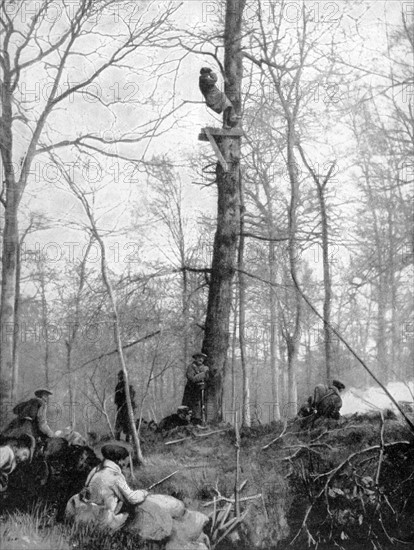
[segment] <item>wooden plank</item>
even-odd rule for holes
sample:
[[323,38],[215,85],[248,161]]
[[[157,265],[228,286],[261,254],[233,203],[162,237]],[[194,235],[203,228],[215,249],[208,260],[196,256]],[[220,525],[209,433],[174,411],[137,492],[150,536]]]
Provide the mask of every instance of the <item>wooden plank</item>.
[[204,130],[213,149],[224,171],[227,172],[228,170],[228,165],[226,161],[222,155],[220,150],[216,142],[214,137],[210,133],[208,128],[205,128]]
[[204,141],[208,141],[207,132],[212,135],[218,136],[233,137],[241,137],[244,133],[242,128],[232,128],[228,129],[211,127],[202,128],[201,132],[198,137],[199,140]]

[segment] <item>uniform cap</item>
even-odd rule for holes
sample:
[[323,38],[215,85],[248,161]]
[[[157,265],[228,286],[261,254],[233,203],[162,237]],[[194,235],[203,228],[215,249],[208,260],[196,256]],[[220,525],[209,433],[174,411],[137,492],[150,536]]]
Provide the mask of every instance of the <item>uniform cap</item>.
[[192,356],[194,359],[198,357],[206,358],[209,357],[205,354],[201,352],[199,352],[192,355]]
[[333,380],[332,383],[332,385],[336,387],[337,389],[341,390],[345,389],[345,385],[341,382],[337,380]]
[[132,453],[132,447],[129,443],[121,441],[115,440],[108,440],[110,441],[101,442],[93,447],[94,452],[100,459],[119,460],[126,458],[130,454]]
[[53,394],[53,392],[46,388],[39,388],[35,390],[34,393],[35,396],[40,397],[44,394],[51,395]]

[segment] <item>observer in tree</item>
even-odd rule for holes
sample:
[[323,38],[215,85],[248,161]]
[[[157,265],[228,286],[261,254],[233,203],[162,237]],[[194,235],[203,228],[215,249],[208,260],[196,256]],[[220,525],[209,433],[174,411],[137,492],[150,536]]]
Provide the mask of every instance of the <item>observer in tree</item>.
[[216,86],[218,77],[209,67],[204,67],[200,69],[199,83],[199,87],[206,101],[207,106],[217,113],[221,113],[224,112],[223,118],[224,124],[224,128],[230,128],[236,126],[239,119],[235,112],[233,104],[227,96]]

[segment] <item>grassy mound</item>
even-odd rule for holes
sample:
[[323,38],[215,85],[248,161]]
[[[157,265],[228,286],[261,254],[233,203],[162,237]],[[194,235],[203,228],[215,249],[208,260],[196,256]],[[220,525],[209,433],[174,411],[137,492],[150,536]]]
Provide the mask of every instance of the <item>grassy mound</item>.
[[[236,439],[234,431],[228,426],[213,427],[208,433],[196,432],[190,437],[177,433],[164,440],[157,440],[148,451],[146,465],[135,469],[129,481],[133,487],[146,488],[174,472],[173,476],[158,485],[152,492],[172,495],[184,501],[189,508],[199,510],[215,518],[208,527],[217,550],[262,548],[268,550],[303,550],[307,548],[353,550],[374,548],[381,550],[414,548],[412,517],[414,517],[414,455],[413,434],[400,421],[368,418],[343,419],[339,422],[321,422],[310,430],[304,430],[296,423],[285,425],[278,423],[240,431],[240,443],[238,487],[242,486],[239,496],[240,515],[245,514],[243,524],[229,531],[235,509],[234,498],[236,478]],[[121,533],[110,536],[87,530],[75,530],[53,525],[53,513],[38,509],[29,514],[15,514],[4,517],[0,534],[0,547],[11,550],[23,548],[55,549],[78,548],[83,550],[130,549],[162,550],[161,544],[146,544],[126,537]]]

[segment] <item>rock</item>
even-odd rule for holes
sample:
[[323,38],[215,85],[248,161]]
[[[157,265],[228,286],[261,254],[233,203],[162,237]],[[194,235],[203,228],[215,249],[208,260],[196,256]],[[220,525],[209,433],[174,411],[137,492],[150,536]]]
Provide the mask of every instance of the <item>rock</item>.
[[163,509],[160,505],[152,501],[148,496],[143,503],[136,506],[135,511],[135,517],[131,519],[131,520],[126,527],[126,530],[131,533],[138,534],[143,540],[159,541],[163,540],[171,535],[173,526],[173,520],[168,510]]
[[203,533],[204,526],[208,523],[209,519],[206,515],[195,511],[186,510],[183,516],[180,518],[173,520],[173,527],[172,534],[166,545],[165,550],[208,550],[209,546],[208,536]]
[[179,518],[183,516],[185,512],[185,507],[184,503],[180,500],[174,497],[167,495],[158,494],[150,495],[145,500],[156,504],[165,510],[169,512],[172,518]]
[[207,535],[203,535],[204,539],[199,541],[192,541],[186,542],[170,540],[165,546],[165,550],[208,550],[210,548]]
[[143,503],[136,506],[136,516],[129,521],[124,530],[132,534],[137,534],[144,540],[160,541],[167,538],[165,550],[209,550],[209,540],[202,530],[209,520],[206,515],[196,511],[186,510],[183,502],[173,497],[166,495],[157,494],[148,496]]

